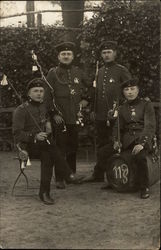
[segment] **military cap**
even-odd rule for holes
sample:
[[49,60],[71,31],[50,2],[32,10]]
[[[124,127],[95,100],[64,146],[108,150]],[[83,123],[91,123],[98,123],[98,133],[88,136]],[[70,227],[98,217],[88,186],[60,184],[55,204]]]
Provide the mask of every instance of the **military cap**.
[[138,86],[139,88],[139,83],[137,78],[132,78],[128,80],[127,80],[122,83],[121,88],[123,89],[127,87]]
[[117,42],[115,41],[105,41],[101,43],[99,47],[100,51],[108,49],[116,50],[117,48]]
[[27,93],[31,88],[38,87],[43,87],[44,89],[44,80],[40,78],[36,78],[32,80],[28,83],[27,88]]
[[74,52],[75,48],[75,43],[71,42],[64,42],[62,43],[61,43],[56,46],[55,47],[56,50],[59,54],[61,51],[65,51],[69,50]]

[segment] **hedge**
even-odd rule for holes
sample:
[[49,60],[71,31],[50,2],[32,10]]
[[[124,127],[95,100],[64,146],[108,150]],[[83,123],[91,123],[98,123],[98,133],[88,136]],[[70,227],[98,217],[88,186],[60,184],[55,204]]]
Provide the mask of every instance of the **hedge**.
[[[104,1],[99,13],[95,14],[83,27],[82,32],[75,31],[76,42],[81,44],[81,52],[82,56],[80,59],[80,52],[79,47],[76,62],[84,64],[89,75],[93,76],[96,60],[100,60],[98,47],[101,41],[106,40],[116,40],[118,43],[118,62],[128,67],[131,72],[140,79],[143,95],[149,96],[152,101],[159,101],[159,54],[160,46],[159,41],[160,27],[159,18],[160,14],[159,1],[154,0],[152,1],[141,1],[142,3],[134,4],[131,9],[124,1]],[[54,26],[44,26],[40,29],[16,28],[0,28],[1,34],[1,39],[0,54],[1,62],[0,71],[5,72],[10,80],[18,90],[20,94],[24,94],[26,84],[33,77],[32,68],[33,62],[31,56],[31,50],[35,50],[36,54],[45,74],[53,66],[57,65],[57,56],[54,50],[55,45],[63,40],[64,32],[58,29]],[[7,86],[1,87],[2,97],[2,106],[6,107],[16,105],[18,101],[11,89]]]
[[[148,97],[155,102],[159,101],[160,95],[160,79],[159,56],[160,46],[159,42],[160,38],[160,4],[158,0],[149,1],[133,1],[133,5],[128,5],[129,1],[114,1],[103,1],[100,11],[95,13],[92,18],[84,24],[81,31],[75,31],[75,41],[77,45],[77,55],[75,63],[80,65],[89,74],[91,83],[94,76],[96,61],[99,60],[101,67],[102,63],[100,56],[99,49],[100,43],[104,40],[114,40],[118,42],[118,47],[117,62],[128,67],[132,74],[139,78],[141,86],[141,94]],[[66,32],[58,29],[56,26],[43,26],[38,29],[4,27],[0,27],[1,36],[0,57],[1,59],[0,72],[4,72],[20,94],[24,97],[27,83],[35,76],[40,73],[32,73],[33,61],[31,55],[31,50],[34,50],[38,57],[38,60],[42,66],[45,76],[51,67],[58,65],[57,56],[54,47],[57,43],[62,42]],[[1,107],[10,107],[18,105],[19,101],[12,90],[9,86],[0,86]],[[89,124],[89,129],[93,132],[93,127]]]
[[143,96],[148,96],[153,101],[159,101],[160,85],[160,60],[159,56],[160,46],[160,2],[157,0],[149,1],[151,0],[144,0],[140,1],[131,1],[131,5],[128,4],[129,1],[104,1],[100,13],[95,15],[84,27],[84,30],[81,35],[84,59],[82,60],[88,65],[93,65],[93,70],[97,60],[101,61],[99,50],[99,44],[104,40],[114,40],[118,42],[118,52],[117,61],[122,64],[128,67],[131,73],[139,79]]

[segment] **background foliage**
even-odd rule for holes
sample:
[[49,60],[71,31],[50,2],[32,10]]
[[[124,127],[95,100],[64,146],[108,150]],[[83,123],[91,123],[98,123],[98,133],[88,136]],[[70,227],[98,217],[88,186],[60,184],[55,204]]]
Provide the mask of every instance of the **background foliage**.
[[[99,49],[100,43],[104,40],[114,40],[118,42],[118,47],[117,62],[129,68],[132,74],[140,79],[141,88],[143,96],[148,96],[153,101],[159,101],[160,85],[160,79],[159,56],[160,46],[159,42],[160,38],[160,4],[158,0],[126,1],[114,0],[112,1],[104,1],[100,8],[100,12],[95,12],[92,18],[84,24],[81,31],[73,31],[75,35],[75,41],[77,45],[77,55],[74,63],[81,65],[87,73],[92,83],[95,72],[96,61],[99,60],[101,67],[102,63],[100,56]],[[0,58],[1,58],[0,71],[5,73],[10,81],[22,96],[24,96],[27,83],[35,76],[41,76],[38,72],[32,72],[33,61],[31,55],[31,50],[34,50],[37,55],[45,75],[51,67],[56,66],[58,62],[56,53],[54,47],[57,43],[62,42],[67,31],[57,28],[57,26],[43,26],[39,29],[27,28],[16,28],[10,27],[0,28],[1,35]],[[15,106],[20,103],[13,91],[9,86],[0,86],[0,107],[10,107]],[[89,131],[93,131],[93,127],[89,124]]]
[[83,33],[80,35],[83,41],[82,46],[84,49],[84,62],[88,65],[95,67],[96,60],[101,60],[99,54],[99,45],[102,40],[114,40],[118,42],[118,52],[117,61],[127,67],[128,67],[131,73],[140,79],[140,82],[143,96],[149,96],[152,101],[159,101],[159,91],[160,81],[159,77],[160,67],[159,69],[160,61],[159,57],[160,45],[159,41],[160,39],[160,16],[159,1],[156,0],[152,1],[141,1],[135,1],[130,3],[129,1],[108,1],[104,1],[101,13],[95,14],[94,18],[85,25]]
[[[100,66],[102,62],[99,56],[99,45],[102,40],[116,40],[118,43],[118,52],[117,61],[122,64],[128,67],[132,74],[139,78],[142,86],[142,94],[150,97],[152,101],[159,101],[159,51],[160,47],[159,40],[159,28],[160,30],[159,18],[160,14],[159,1],[153,1],[142,1],[131,5],[126,1],[104,1],[100,11],[95,14],[83,27],[82,32],[74,31],[77,44],[81,43],[81,52],[78,48],[76,63],[84,65],[85,69],[92,79],[95,69],[96,60],[100,59]],[[17,28],[0,28],[1,34],[1,41],[0,52],[1,62],[0,71],[4,71],[8,78],[23,96],[27,82],[33,77],[32,67],[33,63],[30,51],[34,50],[42,67],[45,75],[49,69],[57,64],[57,56],[53,48],[57,43],[62,41],[65,31],[58,30],[56,26],[44,26],[39,29]],[[18,101],[11,89],[8,86],[1,88],[2,103],[1,106],[5,107],[14,106],[18,103]]]

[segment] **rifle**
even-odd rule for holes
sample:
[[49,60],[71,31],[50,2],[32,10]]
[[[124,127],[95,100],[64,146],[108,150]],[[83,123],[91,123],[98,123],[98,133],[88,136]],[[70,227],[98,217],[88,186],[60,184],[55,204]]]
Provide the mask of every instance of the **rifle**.
[[[40,71],[41,75],[42,78],[49,88],[51,92],[52,97],[52,101],[54,109],[55,109],[59,116],[60,115],[62,117],[63,117],[62,113],[57,106],[55,102],[54,90],[50,83],[49,83],[44,75],[42,68],[40,64],[37,59],[37,56],[34,52],[34,50],[31,51],[32,57],[32,58],[38,67]],[[63,120],[63,127],[64,125],[62,133],[63,132],[67,131],[66,130],[66,127],[64,119]]]

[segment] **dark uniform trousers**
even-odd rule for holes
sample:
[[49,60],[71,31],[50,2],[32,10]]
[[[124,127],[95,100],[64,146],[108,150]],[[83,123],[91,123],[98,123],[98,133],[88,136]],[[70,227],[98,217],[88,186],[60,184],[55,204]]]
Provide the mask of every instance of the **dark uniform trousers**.
[[[99,152],[101,147],[103,147],[108,144],[112,143],[112,137],[111,139],[113,127],[113,121],[112,121],[110,126],[107,126],[107,125],[106,121],[96,121],[97,138],[97,146],[98,148],[97,159],[99,159]],[[97,168],[97,165],[95,165],[94,168],[94,174],[93,172],[94,177],[98,180],[103,180],[104,178],[104,172],[101,168]]]
[[[138,154],[134,155],[132,155],[132,160],[136,163],[137,171],[137,182],[140,188],[143,189],[147,187],[149,187],[148,167],[147,165],[146,156],[148,153],[148,149],[142,149]],[[110,160],[111,158],[116,152],[113,148],[111,144],[108,144],[103,147],[99,149],[98,156],[98,161],[95,167],[96,168],[96,172],[99,172],[100,169],[103,173],[106,169],[107,167],[107,170],[110,163]],[[128,147],[127,150],[131,150],[132,153],[132,150],[135,145],[133,144]]]
[[55,164],[55,170],[62,179],[68,180],[70,175],[72,172],[69,167],[68,165],[62,156],[60,151],[56,145],[49,145],[45,143],[40,142],[42,143],[33,144],[29,144],[27,150],[31,159],[34,158],[39,158],[41,161],[41,167],[40,186],[40,193],[45,193],[49,194],[50,192],[50,185],[53,174],[53,167]]
[[[78,145],[78,132],[77,125],[71,124],[67,124],[66,127],[66,132],[62,132],[62,131],[59,127],[57,128],[56,129],[55,135],[56,143],[59,148],[60,149],[62,154],[66,160],[69,166],[73,173],[76,173],[76,157]],[[55,172],[56,180],[58,181],[62,181],[62,176],[59,175],[59,170],[58,172],[56,167]]]

